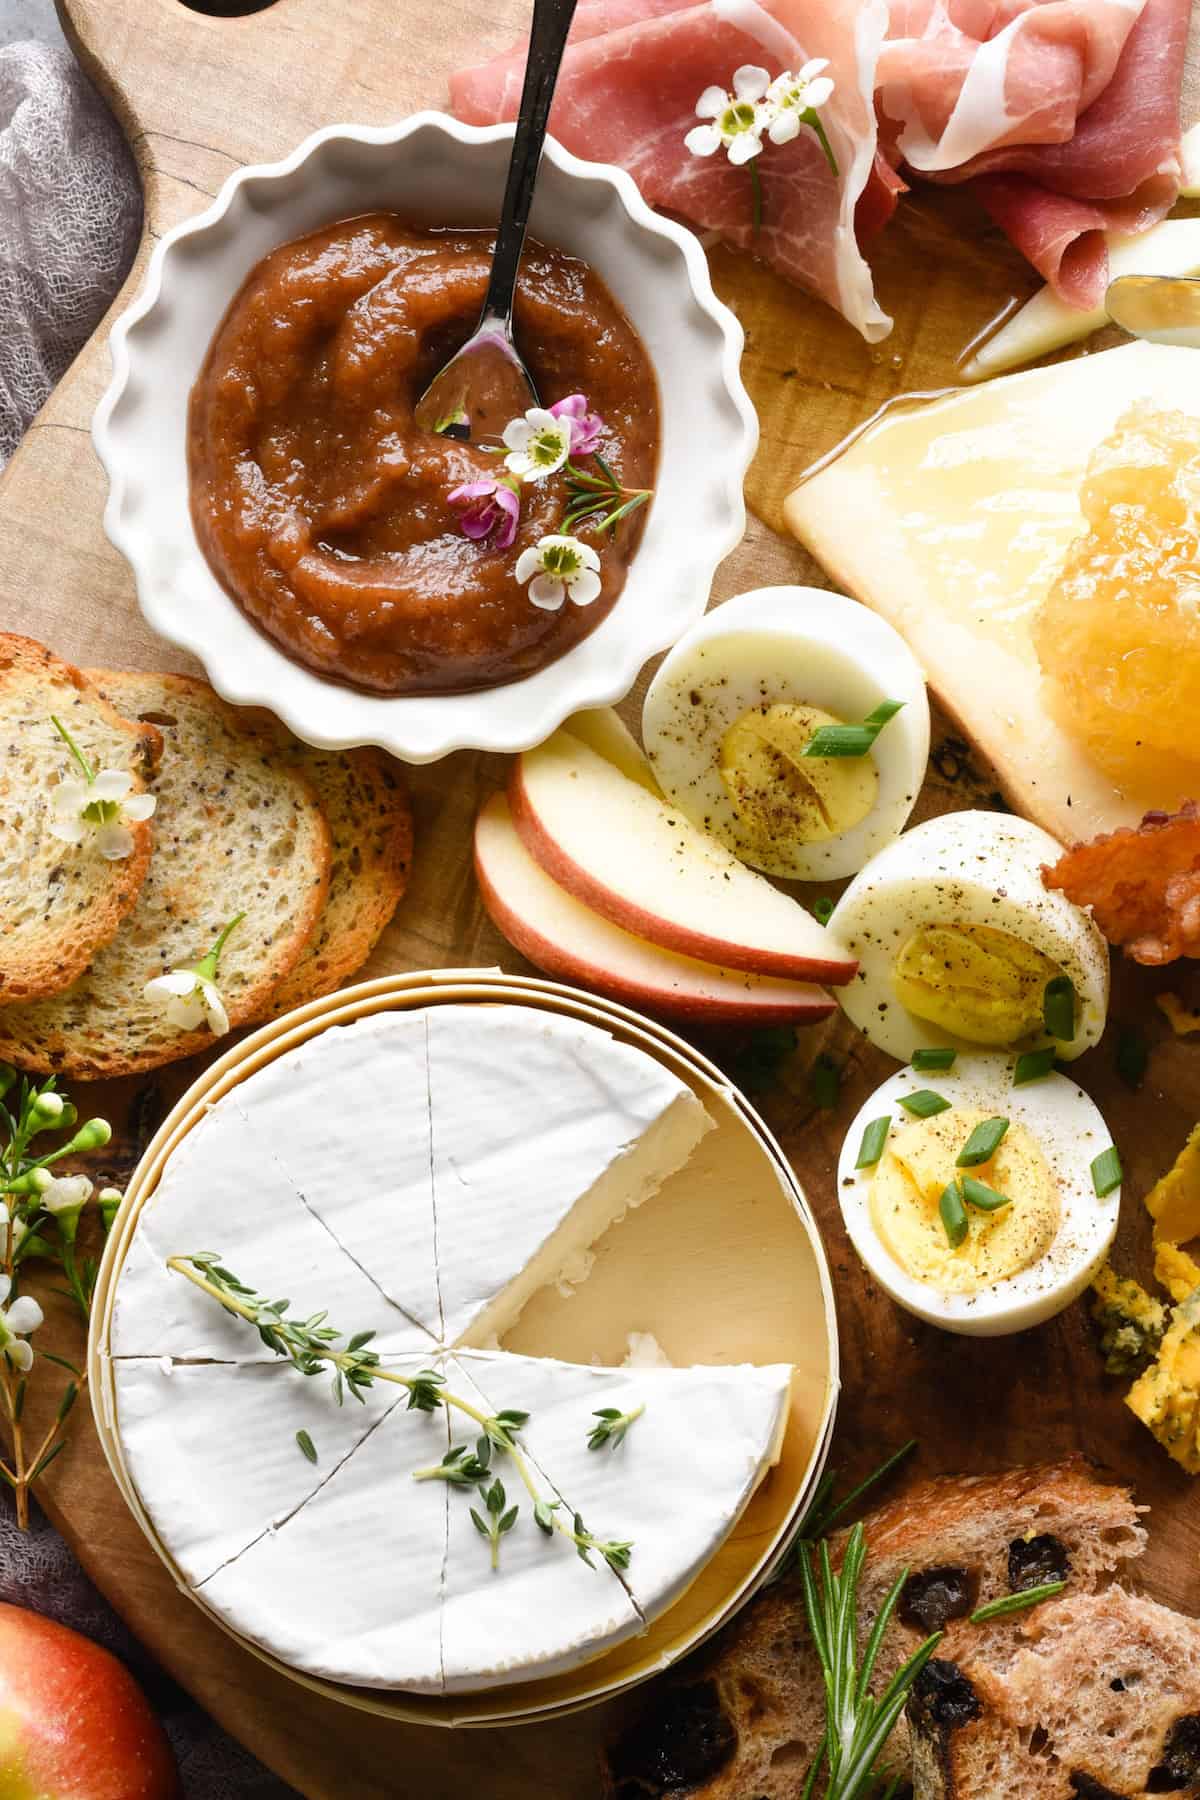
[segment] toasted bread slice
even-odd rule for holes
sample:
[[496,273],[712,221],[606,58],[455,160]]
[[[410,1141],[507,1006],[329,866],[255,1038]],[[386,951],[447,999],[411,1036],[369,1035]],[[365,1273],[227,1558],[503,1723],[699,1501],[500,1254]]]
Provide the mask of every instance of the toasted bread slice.
[[99,948],[110,941],[136,902],[148,868],[153,838],[152,821],[131,822],[132,852],[121,860],[107,861],[90,842],[74,846],[52,835],[52,790],[63,779],[76,779],[79,773],[51,717],[60,717],[93,769],[126,771],[133,779],[132,792],[143,792],[162,749],[160,734],[151,726],[128,723],[80,673],[31,639],[0,633],[0,911],[0,1003],[50,996],[69,986],[81,974]]
[[[1091,1591],[1144,1549],[1145,1534],[1127,1489],[1102,1484],[1080,1458],[1061,1463],[972,1478],[941,1478],[924,1482],[864,1520],[869,1553],[860,1592],[859,1638],[864,1641],[890,1588],[904,1569],[910,1571],[903,1600],[883,1640],[873,1686],[877,1694],[931,1630],[945,1627],[944,1654],[958,1656],[960,1644],[1002,1655],[1017,1619],[1039,1617],[1050,1608],[973,1627],[968,1614],[987,1602],[1047,1579],[1064,1577],[1070,1593]],[[685,1791],[690,1800],[800,1800],[825,1727],[825,1694],[820,1666],[812,1650],[799,1583],[789,1576],[767,1588],[709,1648],[657,1692],[656,1701],[608,1753],[607,1792],[615,1800],[651,1800]],[[910,1755],[907,1727],[900,1722],[883,1757],[892,1769],[905,1772]],[[832,1545],[836,1565],[845,1547],[844,1533]]]
[[297,964],[270,996],[261,1016],[273,1018],[334,990],[366,962],[406,889],[412,853],[412,818],[406,785],[399,764],[382,750],[369,747],[340,751],[324,750],[302,744],[278,727],[283,752],[315,787],[331,832],[332,858],[328,898],[313,935]]
[[200,681],[164,674],[97,674],[91,677],[126,715],[156,726],[164,740],[163,758],[151,787],[158,797],[154,851],[138,903],[114,936],[70,989],[49,999],[0,1008],[0,1056],[24,1068],[93,1077],[134,1073],[187,1056],[214,1044],[208,1028],[181,1031],[143,991],[148,979],[202,958],[225,923],[241,910],[246,915],[225,946],[217,978],[232,1026],[260,1017],[272,992],[297,963],[315,928],[327,895],[331,857],[329,830],[313,788],[300,773],[283,762],[272,739]]
[[1101,1593],[1077,1596],[1036,1613],[1021,1634],[1034,1642],[998,1660],[982,1654],[959,1661],[939,1659],[922,1674],[908,1707],[913,1744],[915,1800],[1137,1800],[1166,1793],[1196,1795],[1200,1790],[1200,1623],[1114,1586]]

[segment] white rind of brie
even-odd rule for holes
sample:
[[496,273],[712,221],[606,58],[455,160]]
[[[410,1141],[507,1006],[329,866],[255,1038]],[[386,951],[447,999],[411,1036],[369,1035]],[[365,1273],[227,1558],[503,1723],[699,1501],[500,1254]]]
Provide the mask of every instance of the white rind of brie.
[[[468,1347],[497,1343],[538,1288],[584,1274],[598,1238],[684,1164],[712,1123],[694,1093],[659,1063],[594,1027],[531,1008],[445,1006],[335,1026],[256,1073],[223,1098],[183,1141],[142,1213],[117,1282],[110,1337],[116,1424],[127,1471],[156,1533],[185,1581],[231,1628],[290,1665],[336,1681],[421,1692],[474,1691],[572,1669],[638,1632],[676,1600],[726,1538],[779,1450],[788,1413],[790,1368],[600,1369]],[[385,1365],[407,1374],[443,1369],[451,1389],[487,1412],[513,1406],[533,1415],[520,1438],[538,1489],[603,1536],[635,1541],[630,1572],[587,1566],[564,1536],[540,1533],[513,1458],[498,1455],[492,1468],[521,1512],[495,1570],[469,1515],[476,1494],[412,1476],[456,1443],[473,1445],[479,1428],[458,1410],[411,1411],[404,1390],[384,1381],[338,1408],[327,1376],[305,1378],[273,1356],[254,1331],[165,1265],[167,1257],[214,1249],[239,1277],[270,1298],[286,1294],[291,1317],[323,1310],[343,1337],[370,1328]],[[586,1449],[596,1407],[646,1404],[647,1413],[614,1451]],[[302,1452],[296,1434],[312,1439],[316,1465]]]

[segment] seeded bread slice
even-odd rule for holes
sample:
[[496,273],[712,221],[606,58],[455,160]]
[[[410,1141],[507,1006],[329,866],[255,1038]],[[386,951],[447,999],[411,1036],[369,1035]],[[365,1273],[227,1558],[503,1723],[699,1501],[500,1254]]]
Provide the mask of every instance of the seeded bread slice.
[[405,892],[412,855],[412,818],[406,785],[397,762],[383,751],[371,747],[334,752],[304,745],[279,729],[282,751],[312,784],[324,810],[331,834],[332,858],[328,899],[312,938],[295,967],[273,991],[261,1016],[272,1019],[306,1002],[332,992],[366,962]]
[[[1050,1578],[1066,1577],[1069,1593],[1092,1590],[1145,1549],[1145,1535],[1128,1490],[1103,1484],[1081,1458],[983,1477],[934,1479],[920,1484],[864,1521],[869,1553],[860,1594],[859,1641],[864,1640],[888,1591],[904,1568],[910,1571],[903,1604],[883,1640],[874,1683],[877,1694],[930,1630],[945,1626],[944,1655],[959,1655],[959,1644],[988,1648],[999,1658],[1018,1641],[1018,1624],[1047,1614],[1052,1603],[990,1624],[971,1626],[966,1615],[985,1603]],[[649,1708],[607,1753],[606,1794],[613,1800],[658,1800],[687,1793],[688,1800],[800,1800],[826,1724],[822,1672],[812,1651],[799,1584],[787,1577],[762,1592],[729,1628],[672,1680],[660,1686]],[[906,1771],[910,1757],[907,1726],[901,1720],[884,1755],[892,1769]],[[832,1543],[835,1565],[845,1548],[844,1534]]]
[[1038,1613],[1031,1646],[998,1662],[987,1655],[929,1665],[908,1705],[914,1750],[914,1800],[1143,1800],[1148,1795],[1200,1793],[1200,1623],[1114,1586],[1099,1594],[1079,1595]]
[[94,770],[122,770],[134,778],[132,792],[143,792],[161,751],[161,738],[153,726],[129,724],[80,673],[31,639],[0,633],[0,1002],[21,1001],[54,994],[69,986],[116,931],[137,900],[151,856],[152,822],[130,823],[133,851],[122,860],[106,861],[91,842],[73,846],[54,836],[50,829],[53,787],[80,774],[51,719],[59,716]]
[[152,789],[156,794],[155,849],[137,905],[84,974],[66,991],[49,999],[0,1008],[0,1056],[24,1068],[93,1077],[136,1073],[187,1056],[214,1044],[209,1029],[180,1030],[142,990],[150,978],[202,958],[223,925],[240,910],[247,914],[224,948],[217,980],[233,1026],[260,1016],[271,994],[302,956],[326,900],[331,856],[329,830],[314,790],[305,778],[281,759],[273,738],[220,699],[206,683],[177,676],[96,673],[92,678],[128,715],[159,729],[165,745]]

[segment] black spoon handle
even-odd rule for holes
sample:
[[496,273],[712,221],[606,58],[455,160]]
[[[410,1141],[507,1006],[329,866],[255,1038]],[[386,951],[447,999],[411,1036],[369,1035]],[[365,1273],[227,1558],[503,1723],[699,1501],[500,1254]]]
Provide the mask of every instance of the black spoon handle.
[[509,321],[532,201],[560,65],[577,0],[534,0],[533,22],[522,96],[516,127],[493,263],[483,311],[485,317]]

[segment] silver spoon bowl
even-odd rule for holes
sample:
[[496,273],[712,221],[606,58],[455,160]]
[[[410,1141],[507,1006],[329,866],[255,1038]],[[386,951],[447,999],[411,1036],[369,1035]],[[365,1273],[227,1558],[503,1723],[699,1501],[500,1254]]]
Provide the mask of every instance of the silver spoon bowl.
[[535,383],[513,342],[512,316],[518,272],[559,69],[577,0],[535,0],[532,30],[521,99],[489,281],[479,322],[470,338],[432,379],[414,410],[417,426],[465,441],[500,437],[505,425],[539,403]]

